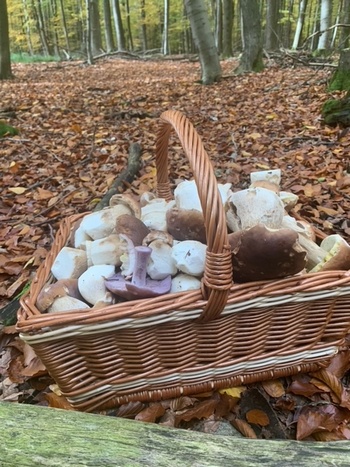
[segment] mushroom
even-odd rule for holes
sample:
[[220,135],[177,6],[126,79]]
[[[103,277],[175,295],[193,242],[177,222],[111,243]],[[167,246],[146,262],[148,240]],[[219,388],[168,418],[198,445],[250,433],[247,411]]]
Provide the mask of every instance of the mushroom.
[[87,269],[87,260],[86,251],[69,247],[63,247],[57,255],[52,265],[51,270],[52,273],[57,280],[62,279],[75,279],[79,278],[82,273]]
[[38,294],[36,302],[36,306],[40,312],[45,312],[53,303],[56,299],[68,296],[82,301],[82,297],[79,291],[78,286],[78,279],[61,279],[53,283],[44,286]]
[[310,272],[314,272],[336,270],[346,270],[350,269],[350,245],[338,234],[332,234],[323,239],[319,247],[326,252],[326,256],[322,260],[322,261],[315,266]]
[[153,230],[160,230],[165,231],[167,230],[166,215],[167,209],[175,203],[173,201],[169,203],[163,198],[151,198],[148,203],[143,205],[141,208],[141,219],[148,229]]
[[174,293],[200,289],[201,285],[201,282],[197,277],[182,273],[177,274],[174,278],[173,276],[170,293]]
[[282,225],[283,227],[291,229],[298,233],[299,237],[299,242],[302,247],[306,252],[306,261],[307,259],[306,267],[308,271],[314,268],[315,266],[323,261],[327,254],[328,253],[315,242],[315,235],[312,229],[312,226],[304,221],[300,221],[288,215],[283,217]]
[[[124,214],[131,214],[137,217],[140,217],[139,212],[140,209],[138,204],[132,197],[125,195],[115,195],[111,198],[112,206],[99,211],[94,212],[85,216],[82,220],[78,230],[82,230],[88,236],[93,240],[104,238],[113,233],[117,218]],[[77,240],[82,237],[82,233],[79,231],[79,238],[77,233]]]
[[135,246],[135,267],[132,276],[131,281],[127,280],[121,273],[116,274],[106,279],[105,284],[106,288],[114,294],[123,298],[130,300],[154,297],[170,292],[171,287],[171,276],[169,275],[161,280],[155,280],[151,279],[146,276],[147,268],[147,264],[152,251],[150,247],[144,246]]
[[134,245],[141,245],[144,238],[148,235],[150,231],[144,223],[138,218],[129,214],[125,214],[118,217],[116,223],[115,229],[115,233],[124,235],[128,237],[132,241]]
[[225,204],[225,208],[228,228],[232,231],[244,230],[259,224],[263,224],[272,229],[276,229],[280,227],[284,216],[284,207],[282,202],[278,195],[272,191],[265,188],[258,187],[256,188],[250,188],[233,193],[229,198]]
[[306,253],[300,245],[298,241],[298,234],[294,231],[290,229],[272,229],[260,224],[242,231],[235,232],[229,234],[229,242],[231,246],[233,267],[233,277],[235,282],[240,282],[264,280],[279,278],[296,274],[303,270],[305,266],[305,259]]
[[124,206],[128,211],[127,213],[132,215],[137,218],[141,218],[141,210],[139,202],[134,199],[131,195],[125,194],[115,194],[110,198],[109,205],[111,207],[120,206]]
[[[184,180],[178,184],[174,191],[175,204],[178,209],[191,210],[196,210],[202,213],[202,209],[198,193],[197,186],[194,180]],[[232,193],[230,182],[225,184],[218,184],[218,188],[223,204],[225,203]]]
[[82,301],[78,299],[67,295],[68,296],[59,297],[54,300],[52,304],[47,311],[49,313],[62,312],[82,310],[90,309],[90,307],[87,303]]
[[265,181],[273,184],[278,187],[280,186],[281,180],[281,169],[270,169],[272,170],[258,171],[250,173],[250,179],[252,184],[258,181]]
[[176,267],[182,272],[191,275],[198,276],[202,276],[204,272],[206,253],[207,246],[204,244],[197,241],[191,240],[179,242],[173,246],[172,251],[172,256],[175,262]]
[[115,269],[113,265],[94,265],[88,269],[79,277],[78,282],[78,286],[80,293],[85,300],[89,303],[93,305],[100,301],[109,301],[109,294],[105,286],[105,280],[110,277],[115,273]]
[[174,206],[166,212],[167,231],[178,241],[189,240],[195,240],[206,244],[206,232],[204,222],[204,218],[202,212],[192,209],[191,210],[183,209]]
[[169,274],[173,276],[178,272],[171,255],[174,238],[168,233],[163,231],[153,230],[143,239],[143,245],[150,247],[152,251],[147,266],[147,273],[152,279],[161,280]]
[[97,265],[102,264],[120,266],[121,264],[121,257],[126,249],[126,243],[122,236],[117,234],[112,234],[107,237],[89,242],[86,242],[86,250],[88,265]]

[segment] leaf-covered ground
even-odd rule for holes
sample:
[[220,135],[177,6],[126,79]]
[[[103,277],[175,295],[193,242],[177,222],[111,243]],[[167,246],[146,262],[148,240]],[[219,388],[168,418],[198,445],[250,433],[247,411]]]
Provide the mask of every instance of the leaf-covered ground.
[[[88,67],[82,63],[14,65],[14,81],[0,82],[0,119],[20,129],[20,135],[0,138],[0,307],[9,302],[30,279],[50,248],[59,222],[63,217],[93,209],[126,165],[130,143],[139,142],[143,150],[143,166],[136,180],[124,190],[138,194],[155,188],[154,146],[160,113],[168,109],[181,110],[196,127],[213,162],[219,182],[231,182],[236,189],[248,187],[250,171],[279,168],[283,171],[282,188],[300,195],[296,211],[327,234],[340,233],[349,241],[350,166],[348,161],[350,138],[345,128],[323,126],[320,115],[322,104],[330,97],[326,90],[330,73],[329,69],[270,65],[263,73],[236,76],[231,73],[237,64],[232,60],[223,63],[225,79],[210,87],[199,85],[199,63],[184,61],[167,61],[151,62],[109,59]],[[118,415],[134,416],[143,420],[193,428],[193,420],[204,420],[198,429],[214,432],[223,419],[246,436],[329,439],[349,439],[350,402],[348,391],[349,350],[345,348],[334,360],[328,370],[316,375],[303,375],[244,388],[231,394],[208,394],[200,398],[187,398],[149,406],[141,403],[119,409]],[[63,398],[49,388],[50,381],[37,358],[8,327],[2,335],[0,355],[0,399],[67,407]],[[172,182],[191,177],[190,168],[178,141],[172,139],[170,174]]]

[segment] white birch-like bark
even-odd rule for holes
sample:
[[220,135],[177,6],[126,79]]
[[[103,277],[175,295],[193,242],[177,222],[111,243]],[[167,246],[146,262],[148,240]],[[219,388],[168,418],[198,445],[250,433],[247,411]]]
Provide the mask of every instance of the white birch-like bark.
[[332,4],[332,0],[321,0],[320,21],[320,31],[323,31],[319,38],[317,50],[327,50],[329,47],[329,37],[330,31],[327,29],[331,26]]
[[297,49],[298,45],[299,46],[302,30],[304,23],[306,8],[307,4],[307,0],[301,0],[300,2],[299,9],[299,13],[297,22],[296,29],[292,46],[292,49]]

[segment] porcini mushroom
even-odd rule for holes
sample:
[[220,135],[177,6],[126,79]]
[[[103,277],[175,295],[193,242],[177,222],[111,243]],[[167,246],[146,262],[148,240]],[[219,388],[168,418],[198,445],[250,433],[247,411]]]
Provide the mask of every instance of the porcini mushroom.
[[48,313],[64,312],[90,309],[90,306],[85,302],[76,298],[66,295],[68,296],[58,297],[54,300],[52,304],[47,310]]
[[326,256],[322,260],[322,261],[315,266],[310,272],[314,272],[336,270],[350,270],[350,246],[345,240],[345,239],[338,234],[333,234],[326,237],[320,244],[320,248],[326,252]]
[[151,198],[148,202],[141,207],[141,219],[148,229],[153,230],[160,230],[165,231],[167,230],[166,215],[167,210],[169,207],[169,203],[171,206],[175,202],[168,203],[165,199],[161,198]]
[[233,266],[233,277],[235,282],[242,282],[264,280],[279,278],[289,276],[298,273],[304,269],[306,252],[303,250],[298,241],[298,234],[294,231],[290,229],[272,229],[260,224],[244,230],[229,234],[229,242],[231,246]]
[[204,218],[202,212],[192,209],[190,210],[182,209],[175,206],[170,209],[168,209],[166,214],[167,230],[177,241],[190,240],[195,240],[206,244],[206,234],[204,222]]
[[144,238],[148,235],[150,231],[146,225],[138,218],[132,215],[127,214],[120,216],[116,219],[115,234],[122,234],[128,237],[132,241],[135,246],[141,245]]
[[56,257],[52,265],[51,270],[52,274],[57,280],[62,279],[75,279],[79,278],[82,273],[87,269],[87,262],[86,251],[69,247],[63,247],[59,252]]
[[126,243],[124,239],[120,235],[116,234],[112,234],[107,237],[89,242],[86,242],[86,252],[89,265],[110,264],[116,266],[121,266],[121,257],[126,249]]
[[147,277],[147,265],[152,249],[146,246],[135,246],[135,267],[132,276],[131,281],[127,280],[121,273],[116,274],[106,279],[105,284],[106,288],[114,294],[123,298],[131,300],[154,297],[170,292],[171,286],[171,277],[170,275],[161,280],[154,280]]
[[281,225],[284,214],[284,206],[278,195],[274,192],[265,188],[258,187],[256,188],[250,188],[233,193],[229,198],[225,204],[225,208],[228,228],[233,232],[240,230],[245,230],[258,224],[262,224],[271,229],[278,229]]
[[44,286],[38,294],[36,302],[36,306],[40,312],[45,312],[53,303],[56,299],[68,296],[79,300],[83,299],[79,291],[78,286],[78,279],[61,279],[53,283]]
[[78,286],[80,293],[84,299],[89,303],[93,305],[100,301],[108,301],[108,292],[105,285],[105,279],[111,277],[115,272],[115,267],[112,265],[94,265],[88,269],[79,277],[78,282]]
[[174,293],[200,289],[201,285],[201,281],[196,277],[188,274],[180,273],[179,274],[174,277],[173,276],[170,293]]
[[172,251],[172,256],[175,262],[176,267],[182,272],[191,275],[197,276],[199,277],[203,275],[205,266],[206,252],[207,246],[197,241],[189,240],[185,241],[179,242],[173,246]]

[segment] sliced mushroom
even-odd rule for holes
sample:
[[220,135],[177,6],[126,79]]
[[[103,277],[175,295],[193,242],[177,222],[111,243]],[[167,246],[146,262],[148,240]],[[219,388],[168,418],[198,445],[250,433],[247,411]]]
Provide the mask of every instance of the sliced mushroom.
[[272,169],[270,170],[258,171],[250,173],[250,179],[252,184],[258,181],[264,181],[269,182],[279,187],[281,182],[281,170],[279,169]]
[[62,279],[75,279],[79,278],[82,273],[87,269],[87,262],[86,251],[69,247],[63,247],[58,254],[55,259],[52,265],[51,270],[52,273],[57,280]]
[[288,276],[296,274],[303,270],[305,266],[305,259],[306,253],[300,245],[298,241],[298,235],[295,231],[288,229],[280,229],[276,230],[270,229],[260,224],[243,231],[234,232],[229,234],[229,242],[231,246],[233,266],[233,274],[234,282],[243,282],[274,279]]
[[[178,209],[191,210],[196,210],[202,213],[202,209],[200,201],[196,184],[194,180],[184,180],[178,184],[174,191],[175,204]],[[232,195],[231,184],[227,183],[228,184],[218,184],[218,188],[223,204],[227,201],[228,198]]]
[[165,279],[168,276],[174,276],[178,271],[174,260],[171,254],[172,252],[172,247],[166,242],[160,239],[157,239],[148,244],[151,251],[150,257],[147,264],[147,273],[152,279],[159,280]]

